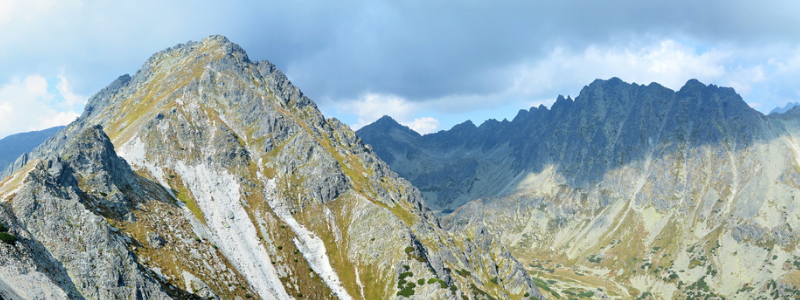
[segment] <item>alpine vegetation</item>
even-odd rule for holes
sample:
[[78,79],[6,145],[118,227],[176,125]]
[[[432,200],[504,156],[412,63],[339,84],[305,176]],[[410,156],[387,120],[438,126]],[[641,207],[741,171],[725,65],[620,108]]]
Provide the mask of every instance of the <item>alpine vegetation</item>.
[[134,76],[122,75],[90,99],[81,117],[12,164],[0,186],[0,221],[4,229],[0,252],[0,298],[73,299],[397,299],[544,299],[531,276],[496,236],[481,226],[456,233],[445,231],[416,188],[395,173],[348,126],[327,117],[269,61],[251,61],[243,49],[218,35],[200,41],[180,44],[153,55]]

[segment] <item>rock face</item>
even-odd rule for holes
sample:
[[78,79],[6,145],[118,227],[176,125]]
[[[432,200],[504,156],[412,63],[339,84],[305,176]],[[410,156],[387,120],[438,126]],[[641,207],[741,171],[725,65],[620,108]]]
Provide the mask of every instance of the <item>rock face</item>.
[[453,213],[444,218],[445,227],[456,231],[481,225],[498,234],[514,255],[528,264],[540,286],[556,293],[592,292],[594,296],[677,298],[711,296],[746,298],[762,296],[795,297],[800,294],[800,254],[797,231],[800,166],[800,151],[796,144],[800,130],[800,119],[796,109],[766,117],[748,106],[732,89],[690,81],[677,92],[654,83],[647,86],[627,83],[615,78],[596,81],[584,88],[574,100],[560,96],[550,109],[540,107],[521,112],[511,121],[488,121],[477,128],[469,121],[444,132],[420,136],[385,118],[357,132],[394,170],[420,188],[427,203],[437,210]]
[[[110,299],[115,298],[157,299],[161,298],[368,299],[498,299],[543,298],[530,276],[498,239],[485,228],[474,227],[455,234],[441,229],[440,221],[423,202],[418,190],[387,167],[348,127],[335,119],[325,119],[315,105],[269,61],[251,62],[243,50],[220,35],[176,46],[153,55],[135,76],[122,76],[90,99],[83,116],[10,166],[0,188],[0,218],[19,239],[14,245],[0,243],[0,251],[15,260],[0,262],[0,296],[17,297]],[[34,279],[43,288],[34,295],[17,282]]]

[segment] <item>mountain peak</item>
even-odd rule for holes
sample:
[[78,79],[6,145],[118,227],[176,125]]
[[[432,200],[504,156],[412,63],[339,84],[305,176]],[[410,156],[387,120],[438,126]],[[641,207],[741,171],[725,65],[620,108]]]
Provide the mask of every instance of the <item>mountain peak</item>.
[[357,131],[360,135],[370,131],[381,131],[398,130],[410,135],[417,137],[421,135],[407,126],[401,124],[391,117],[387,115],[385,115],[372,123],[367,125]]
[[785,106],[781,107],[776,107],[772,110],[771,110],[769,114],[778,114],[785,113],[800,105],[800,102],[788,102]]
[[400,125],[399,123],[390,116],[388,115],[384,115],[373,123],[377,124],[396,125]]
[[451,131],[459,131],[457,132],[472,130],[477,129],[477,127],[471,120],[467,120],[463,122],[452,127]]
[[[445,231],[425,203],[418,190],[396,174],[371,149],[338,120],[325,118],[315,105],[271,63],[249,61],[243,50],[223,36],[212,36],[201,41],[180,44],[153,55],[135,76],[124,76],[92,98],[91,105],[80,118],[26,156],[27,163],[19,162],[0,190],[0,220],[10,233],[22,237],[12,246],[0,243],[2,256],[38,264],[19,268],[38,272],[34,277],[21,273],[0,289],[0,297],[30,289],[14,284],[36,278],[59,288],[63,281],[67,292],[92,298],[241,298],[290,299],[292,295],[314,299],[389,298],[398,290],[426,299],[467,293],[470,286],[488,290],[492,297],[506,299],[521,294],[543,298],[520,262],[484,231],[458,232],[455,236]],[[412,141],[420,136],[387,116],[378,121],[392,128],[387,136]],[[418,278],[437,281],[449,289],[427,287],[403,286],[399,268]],[[347,267],[357,263],[367,281],[354,283],[360,272]],[[410,148],[397,159],[406,162],[417,154]],[[450,272],[457,268],[475,275],[454,277]],[[101,255],[79,249],[110,249]],[[503,282],[504,290],[490,290],[496,282]],[[476,251],[462,252],[463,244]],[[39,253],[22,248],[33,245]],[[169,295],[159,288],[170,286]],[[23,251],[9,251],[10,247],[19,247]]]
[[694,89],[700,89],[708,87],[697,79],[691,79],[687,81],[687,83],[679,90],[682,91],[686,91]]
[[181,43],[163,50],[154,54],[147,60],[142,68],[139,72],[153,72],[160,69],[177,67],[184,68],[189,65],[198,64],[202,66],[214,61],[229,59],[236,63],[238,62],[249,63],[250,61],[244,49],[238,45],[232,42],[224,36],[220,35],[212,35],[199,41],[189,41],[185,44]]

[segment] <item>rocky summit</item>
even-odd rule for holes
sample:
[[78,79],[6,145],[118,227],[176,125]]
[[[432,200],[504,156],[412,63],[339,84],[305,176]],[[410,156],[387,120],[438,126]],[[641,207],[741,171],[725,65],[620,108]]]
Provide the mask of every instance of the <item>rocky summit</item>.
[[647,85],[630,84],[614,78],[592,82],[574,99],[559,96],[550,109],[543,106],[520,111],[512,121],[489,120],[479,126],[467,121],[447,131],[421,136],[386,117],[357,132],[397,172],[420,189],[428,204],[443,215],[445,227],[456,231],[480,225],[499,235],[501,240],[526,267],[543,293],[557,298],[718,299],[800,298],[800,198],[800,111],[796,108],[766,116],[750,108],[734,90],[691,80],[677,92],[654,83]]
[[252,62],[243,49],[219,35],[197,42],[177,45],[153,55],[134,76],[123,75],[91,98],[80,118],[10,165],[0,185],[0,298],[5,299],[544,299],[526,270],[488,226],[470,226],[466,230],[446,231],[413,185],[393,172],[348,126],[327,117],[269,61]]

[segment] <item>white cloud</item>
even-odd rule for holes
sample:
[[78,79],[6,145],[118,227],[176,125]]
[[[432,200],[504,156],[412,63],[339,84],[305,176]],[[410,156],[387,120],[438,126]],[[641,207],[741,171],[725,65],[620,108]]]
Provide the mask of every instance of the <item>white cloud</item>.
[[67,77],[64,74],[63,69],[58,76],[59,81],[56,87],[59,93],[64,99],[64,104],[67,108],[71,108],[77,104],[82,106],[87,102],[88,97],[74,93],[71,86],[68,81]]
[[357,119],[356,123],[350,125],[353,130],[357,130],[371,123],[385,115],[389,115],[400,123],[407,126],[421,134],[433,132],[439,128],[439,121],[431,117],[427,117],[415,118],[415,115],[425,109],[420,103],[411,102],[399,96],[387,94],[367,93],[355,100],[345,101],[336,103],[337,112],[356,115]]
[[517,65],[511,71],[514,83],[509,92],[527,95],[540,95],[544,92],[549,94],[564,93],[566,86],[575,94],[578,90],[573,87],[577,84],[584,85],[598,78],[603,79],[618,77],[626,81],[644,84],[656,82],[673,89],[679,89],[688,79],[695,78],[707,82],[717,79],[726,74],[724,63],[730,56],[730,52],[713,49],[698,54],[693,47],[687,46],[673,40],[665,40],[642,47],[638,45],[612,46],[590,46],[582,52],[570,52],[563,48],[557,48],[546,58]]
[[[0,87],[0,138],[15,133],[36,130],[40,130],[60,125],[65,125],[74,120],[79,114],[70,108],[64,108],[66,103],[75,99],[69,100],[70,97],[76,97],[71,93],[65,93],[53,94],[48,91],[49,85],[47,81],[43,76],[36,74],[31,74],[22,79],[15,77]],[[69,92],[68,83],[64,91]],[[65,77],[62,82],[67,82]],[[62,91],[61,87],[56,90]]]
[[12,108],[10,103],[3,101],[5,102],[0,102],[0,128],[5,128],[11,125],[11,118],[14,111],[14,109]]
[[71,111],[61,111],[54,115],[46,116],[41,116],[37,119],[39,119],[39,127],[43,129],[69,124],[80,116],[77,112]]
[[0,0],[0,26],[12,22],[16,18],[22,19],[28,21],[34,19],[51,10],[59,2],[56,0]]
[[411,123],[404,124],[413,130],[419,133],[424,134],[433,132],[440,128],[440,124],[437,119],[430,117],[425,117],[421,118],[414,119]]
[[[800,70],[800,56],[780,60],[771,58],[768,63],[759,57],[766,54],[722,48],[713,48],[705,49],[689,45],[670,39],[643,44],[604,46],[593,45],[579,52],[569,51],[564,48],[555,48],[547,57],[518,64],[508,69],[508,73],[513,82],[504,94],[508,97],[520,99],[553,99],[559,94],[575,96],[583,86],[597,79],[607,79],[613,77],[618,77],[625,81],[646,84],[655,82],[677,91],[690,79],[695,78],[704,83],[732,87],[755,108],[766,109],[763,89],[757,93],[756,89],[775,80],[774,75],[785,73],[798,73],[794,69]],[[533,102],[551,103],[539,100]]]

